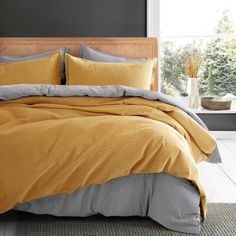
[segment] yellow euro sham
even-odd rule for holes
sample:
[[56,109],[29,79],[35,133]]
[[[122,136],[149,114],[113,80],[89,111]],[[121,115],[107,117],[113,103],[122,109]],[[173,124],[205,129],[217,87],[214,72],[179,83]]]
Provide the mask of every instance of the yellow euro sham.
[[60,84],[60,74],[61,58],[61,54],[59,51],[57,52],[41,58],[24,61],[12,62],[4,63],[0,63],[0,85],[27,84]]
[[149,59],[145,61],[139,62],[121,62],[117,63],[111,62],[96,62],[74,57],[70,55],[66,54],[66,67],[67,85],[100,85],[98,86],[107,85],[121,85],[139,88],[144,89],[149,89],[152,81],[153,68],[156,63],[156,59]]

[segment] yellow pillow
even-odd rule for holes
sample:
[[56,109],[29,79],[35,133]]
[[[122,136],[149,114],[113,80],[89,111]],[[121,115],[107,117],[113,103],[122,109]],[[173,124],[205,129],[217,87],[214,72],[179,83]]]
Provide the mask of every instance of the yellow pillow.
[[59,51],[57,52],[41,58],[24,61],[12,62],[4,63],[0,63],[0,85],[24,84],[60,84],[60,75],[61,55]]
[[66,67],[67,85],[122,85],[139,88],[146,89],[150,89],[150,84],[151,86],[153,68],[156,61],[155,59],[149,59],[145,61],[139,62],[121,62],[117,63],[111,62],[96,62],[74,57],[70,55],[66,54]]

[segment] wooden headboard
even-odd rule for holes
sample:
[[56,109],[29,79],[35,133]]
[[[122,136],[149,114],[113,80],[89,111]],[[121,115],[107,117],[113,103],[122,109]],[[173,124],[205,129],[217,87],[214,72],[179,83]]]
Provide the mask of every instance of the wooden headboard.
[[[62,46],[67,46],[70,54],[75,56],[79,56],[80,44],[85,44],[97,50],[115,55],[129,57],[148,57],[152,58],[157,57],[157,40],[154,38],[142,38],[144,37],[134,38],[119,37],[111,38],[107,37],[95,38],[80,37],[78,38],[0,38],[0,55],[27,55],[58,48]],[[156,78],[152,85],[151,90],[157,90],[157,72],[156,74]]]

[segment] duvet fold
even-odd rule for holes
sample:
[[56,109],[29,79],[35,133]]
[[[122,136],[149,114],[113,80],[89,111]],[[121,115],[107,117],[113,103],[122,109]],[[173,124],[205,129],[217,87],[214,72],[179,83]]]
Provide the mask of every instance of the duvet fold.
[[192,181],[199,191],[201,199],[201,211],[203,219],[206,214],[206,199],[203,187],[200,181],[196,164],[206,159],[215,149],[217,143],[207,130],[178,107],[159,101],[150,100],[139,97],[100,97],[78,96],[55,97],[41,96],[28,96],[0,102],[0,212],[2,213],[12,208],[17,204],[56,194],[71,193],[79,188],[95,184],[102,184],[112,179],[139,173],[155,173],[166,172],[174,176]]

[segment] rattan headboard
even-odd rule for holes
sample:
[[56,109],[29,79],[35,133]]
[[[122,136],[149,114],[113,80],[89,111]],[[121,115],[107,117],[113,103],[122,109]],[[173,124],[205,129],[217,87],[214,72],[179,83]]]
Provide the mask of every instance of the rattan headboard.
[[[157,40],[154,38],[144,38],[142,37],[136,38],[116,37],[112,38],[108,37],[96,38],[78,37],[80,38],[0,38],[0,55],[26,55],[36,53],[53,49],[63,46],[67,46],[69,49],[69,53],[75,56],[79,56],[79,49],[80,44],[85,44],[93,48],[103,52],[108,53],[115,55],[130,57],[148,57],[152,58],[157,57]],[[152,85],[152,90],[157,90],[157,75],[156,78]]]

